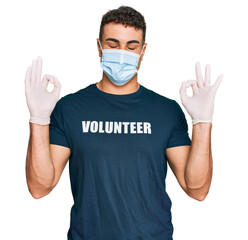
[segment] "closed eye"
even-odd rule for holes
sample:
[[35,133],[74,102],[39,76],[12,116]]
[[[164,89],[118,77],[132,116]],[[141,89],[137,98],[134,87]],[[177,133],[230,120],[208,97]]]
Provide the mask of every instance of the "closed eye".
[[[116,48],[118,46],[108,46],[111,48]],[[135,48],[132,48],[128,47],[128,49],[133,50],[135,50]]]

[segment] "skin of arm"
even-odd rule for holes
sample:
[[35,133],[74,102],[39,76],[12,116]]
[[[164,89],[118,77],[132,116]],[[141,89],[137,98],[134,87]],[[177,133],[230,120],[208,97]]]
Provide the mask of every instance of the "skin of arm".
[[29,122],[30,130],[30,134],[27,153],[26,160],[26,179],[29,191],[34,198],[37,199],[49,194],[56,185],[57,184],[70,155],[70,149],[66,147],[57,145],[50,144],[49,139],[49,125],[41,125]]
[[198,123],[193,125],[193,129],[192,136],[191,146],[182,146],[167,148],[166,153],[168,163],[176,177],[180,185],[187,195],[197,200],[202,201],[205,199],[209,191],[210,186],[212,178],[213,164],[212,160],[211,143],[211,135],[212,123]]

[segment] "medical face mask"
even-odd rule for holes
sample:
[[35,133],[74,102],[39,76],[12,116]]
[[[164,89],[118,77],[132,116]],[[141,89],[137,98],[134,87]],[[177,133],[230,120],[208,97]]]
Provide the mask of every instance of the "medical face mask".
[[102,49],[102,47],[100,42],[99,40],[100,47],[102,51],[102,60],[100,64],[100,65],[105,73],[112,82],[117,85],[123,85],[129,81],[138,71],[136,68],[138,64],[139,60],[140,57],[143,51],[144,45],[140,54],[137,54],[129,51],[118,49]]

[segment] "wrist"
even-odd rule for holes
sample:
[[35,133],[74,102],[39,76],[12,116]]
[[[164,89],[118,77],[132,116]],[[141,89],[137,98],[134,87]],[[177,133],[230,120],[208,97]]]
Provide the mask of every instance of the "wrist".
[[193,135],[197,134],[197,137],[198,135],[201,139],[205,139],[208,138],[209,134],[211,133],[212,127],[212,123],[198,122],[200,123],[198,123],[194,125],[193,126],[192,131],[193,129]]
[[198,123],[212,123],[212,118],[207,120],[196,119],[192,119],[192,125],[194,125]]
[[46,116],[36,117],[30,116],[29,122],[34,123],[41,125],[46,125],[50,124],[50,116],[44,115]]

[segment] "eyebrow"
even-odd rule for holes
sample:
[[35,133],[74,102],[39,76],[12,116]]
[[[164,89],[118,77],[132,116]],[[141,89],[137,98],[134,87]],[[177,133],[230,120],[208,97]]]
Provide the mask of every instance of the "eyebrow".
[[[118,43],[119,43],[119,40],[112,38],[107,38],[106,41],[112,41]],[[139,45],[140,42],[136,40],[131,40],[127,42],[127,44],[134,43],[138,43]]]

